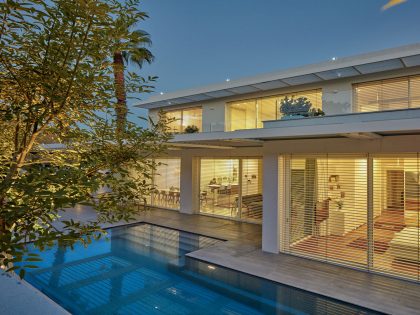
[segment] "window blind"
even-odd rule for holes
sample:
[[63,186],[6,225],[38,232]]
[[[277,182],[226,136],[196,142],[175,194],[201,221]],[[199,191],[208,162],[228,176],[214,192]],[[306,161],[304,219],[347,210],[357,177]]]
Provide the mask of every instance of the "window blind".
[[288,206],[282,216],[286,219],[283,223],[283,229],[289,232],[287,236],[283,235],[283,240],[289,242],[282,247],[283,251],[326,261],[331,261],[363,268],[367,267],[367,231],[366,227],[367,219],[367,172],[366,165],[367,161],[365,157],[301,156],[290,156],[289,182]]
[[280,192],[281,222],[281,251],[298,255],[341,264],[420,281],[420,154],[393,155],[349,156],[344,155],[288,156],[280,156]]
[[403,77],[384,80],[361,83],[354,85],[354,112],[367,112],[393,110],[412,108],[420,107],[420,76],[406,76],[408,77]]
[[386,156],[373,158],[373,189],[374,211],[373,234],[373,269],[412,279],[419,280],[420,256],[419,244],[420,234],[419,224],[420,198],[420,179],[419,159],[417,154],[400,156]]

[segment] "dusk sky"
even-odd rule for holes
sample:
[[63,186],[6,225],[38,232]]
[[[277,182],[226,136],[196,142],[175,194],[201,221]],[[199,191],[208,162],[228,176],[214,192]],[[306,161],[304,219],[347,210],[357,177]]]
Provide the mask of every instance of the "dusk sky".
[[[139,28],[143,29],[150,33],[153,41],[152,51],[157,59],[151,66],[144,67],[140,74],[158,76],[155,93],[184,89],[223,81],[227,78],[234,79],[323,61],[336,57],[341,57],[420,42],[420,0],[409,0],[403,4],[384,11],[380,9],[388,0],[143,0],[143,10],[150,14],[150,19],[139,24]],[[147,99],[150,95],[143,95],[142,99]],[[136,115],[144,112],[135,110]]]

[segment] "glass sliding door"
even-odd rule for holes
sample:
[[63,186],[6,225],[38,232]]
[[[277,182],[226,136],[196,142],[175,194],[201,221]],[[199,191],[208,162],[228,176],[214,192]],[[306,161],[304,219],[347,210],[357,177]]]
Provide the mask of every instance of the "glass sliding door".
[[239,193],[239,159],[201,159],[200,170],[200,212],[215,215],[229,217],[238,217]]
[[334,261],[363,268],[367,266],[367,198],[367,161],[366,157],[326,156],[291,156],[289,163],[289,170],[282,170],[288,173],[289,178],[287,207],[284,208],[283,221],[284,229],[288,231],[288,236],[284,237],[282,247],[284,251],[327,261]]
[[283,115],[279,109],[279,105],[282,100],[287,97],[296,99],[302,97],[307,98],[312,105],[312,108],[317,108],[322,109],[322,90],[318,89],[319,90],[311,90],[292,93],[245,100],[235,101],[227,103],[226,108],[226,131],[232,131],[244,129],[248,129],[263,128],[263,121],[280,119]]
[[246,221],[260,223],[262,219],[263,204],[262,185],[262,159],[258,158],[248,158],[225,159],[221,158],[219,159],[201,159],[200,168],[200,212],[203,213],[239,219]]
[[155,187],[155,191],[152,196],[152,205],[158,207],[173,209],[180,209],[180,168],[181,160],[178,158],[162,158],[160,159],[156,159],[157,166],[155,171],[153,175],[153,183]]
[[418,153],[400,155],[392,154],[387,155],[357,156],[334,155],[300,156],[283,156],[279,159],[281,179],[284,184],[280,191],[282,232],[281,237],[281,251],[338,263],[420,281],[420,159]]
[[242,159],[242,167],[241,194],[241,219],[248,221],[252,221],[260,223],[262,220],[263,200],[262,179],[262,159]]
[[374,217],[373,224],[373,270],[394,274],[412,279],[419,280],[420,260],[420,233],[419,224],[420,202],[420,161],[416,153],[402,156],[385,156],[373,158]]

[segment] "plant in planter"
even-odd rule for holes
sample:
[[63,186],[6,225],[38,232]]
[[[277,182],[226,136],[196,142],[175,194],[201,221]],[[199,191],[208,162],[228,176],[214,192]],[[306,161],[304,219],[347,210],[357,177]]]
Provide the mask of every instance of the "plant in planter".
[[199,132],[199,128],[197,126],[193,125],[190,125],[188,126],[184,129],[185,133],[195,133]]
[[308,113],[307,117],[314,117],[325,116],[325,112],[322,109],[318,108],[311,108]]
[[312,105],[310,101],[305,97],[302,97],[295,99],[292,97],[290,98],[286,96],[280,103],[280,111],[283,115],[282,119],[287,119],[303,117],[307,117],[310,109]]

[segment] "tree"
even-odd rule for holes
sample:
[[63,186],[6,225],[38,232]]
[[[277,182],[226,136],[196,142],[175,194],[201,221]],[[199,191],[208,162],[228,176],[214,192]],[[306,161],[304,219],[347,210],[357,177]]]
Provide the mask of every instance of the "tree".
[[[110,57],[110,49],[113,45],[113,32],[118,28],[129,25],[129,21],[121,18],[120,1],[98,0],[69,1],[65,0],[27,0],[22,1],[7,1],[0,3],[0,121],[2,133],[0,146],[0,266],[10,271],[20,269],[20,276],[24,275],[25,268],[32,267],[30,262],[39,259],[27,253],[24,241],[33,241],[34,245],[42,249],[56,241],[60,244],[72,246],[77,241],[88,244],[93,237],[101,237],[104,232],[100,227],[101,223],[132,219],[138,208],[126,206],[130,201],[146,205],[146,199],[152,189],[150,178],[155,165],[150,157],[163,151],[169,137],[164,116],[147,130],[128,122],[122,138],[116,139],[116,122],[108,119],[114,108],[113,61]],[[60,221],[61,211],[78,203],[88,203],[97,210],[98,218],[92,222]],[[155,77],[144,78],[132,72],[126,80],[128,93],[148,92]],[[111,188],[107,193],[97,194],[98,189],[104,186]]]
[[151,45],[151,40],[149,34],[142,30],[133,30],[138,22],[147,18],[147,14],[139,9],[139,0],[131,0],[121,4],[117,2],[115,3],[119,8],[119,15],[115,22],[115,28],[113,33],[113,60],[115,95],[117,101],[115,109],[117,124],[117,134],[124,132],[128,110],[127,106],[127,102],[125,78],[125,66],[130,62],[141,68],[145,62],[150,63],[154,60],[154,56],[147,47]]

